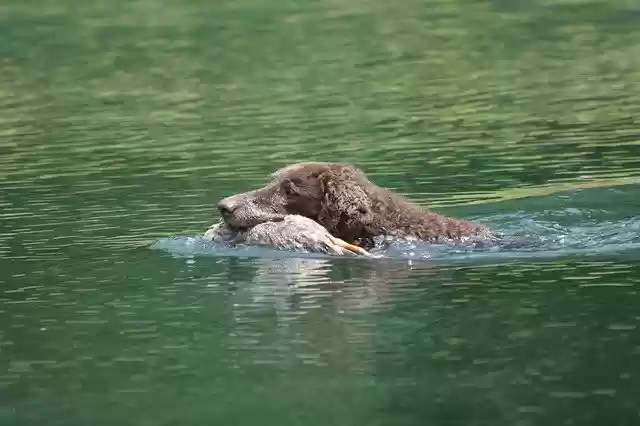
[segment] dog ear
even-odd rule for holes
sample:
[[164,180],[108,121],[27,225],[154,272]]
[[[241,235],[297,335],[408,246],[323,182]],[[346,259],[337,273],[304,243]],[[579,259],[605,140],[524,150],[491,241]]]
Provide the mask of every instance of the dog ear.
[[318,218],[319,222],[333,235],[349,241],[362,234],[364,228],[370,223],[372,215],[370,199],[364,188],[357,174],[349,168],[327,170],[318,177],[323,191],[323,198],[321,202],[321,208]]

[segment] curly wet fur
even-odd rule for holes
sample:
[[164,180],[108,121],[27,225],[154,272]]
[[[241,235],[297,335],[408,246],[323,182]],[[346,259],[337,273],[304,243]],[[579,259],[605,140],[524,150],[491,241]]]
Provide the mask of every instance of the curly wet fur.
[[374,236],[412,237],[431,242],[452,242],[464,240],[490,240],[496,238],[489,230],[473,222],[446,217],[414,204],[404,196],[376,185],[367,178],[363,171],[350,164],[332,163],[298,163],[283,168],[272,174],[270,182],[262,188],[225,198],[218,203],[224,219],[232,228],[247,228],[266,221],[280,220],[288,214],[298,214],[314,220],[323,226],[333,235],[347,241],[361,240],[370,241]]

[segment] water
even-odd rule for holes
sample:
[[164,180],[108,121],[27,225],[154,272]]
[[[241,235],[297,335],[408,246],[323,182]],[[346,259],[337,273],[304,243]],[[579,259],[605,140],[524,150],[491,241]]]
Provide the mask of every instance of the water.
[[[464,2],[449,0],[389,2],[287,1],[109,1],[31,0],[0,5],[0,351],[0,425],[167,425],[226,424],[443,425],[634,424],[638,422],[639,295],[640,113],[640,8],[631,1]],[[213,207],[219,198],[264,184],[267,174],[288,163],[307,160],[355,162],[376,182],[446,214],[476,220],[509,235],[528,239],[519,247],[465,250],[402,243],[389,247],[382,259],[342,259],[300,255],[253,248],[229,249],[205,243],[195,237],[217,218]]]

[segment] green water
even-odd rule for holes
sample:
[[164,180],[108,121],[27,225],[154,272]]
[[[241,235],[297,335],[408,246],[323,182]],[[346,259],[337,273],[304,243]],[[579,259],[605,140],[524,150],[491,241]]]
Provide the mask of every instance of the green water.
[[[417,1],[311,1],[25,0],[0,3],[0,424],[5,425],[430,425],[632,425],[640,423],[640,293],[640,6],[634,1]],[[217,218],[213,207],[219,198],[263,184],[268,173],[288,163],[307,160],[357,163],[377,182],[451,215],[474,218],[501,230],[536,237],[541,244],[515,258],[508,253],[478,253],[439,263],[430,262],[293,259],[215,254],[183,257],[147,246],[163,237],[196,235]]]

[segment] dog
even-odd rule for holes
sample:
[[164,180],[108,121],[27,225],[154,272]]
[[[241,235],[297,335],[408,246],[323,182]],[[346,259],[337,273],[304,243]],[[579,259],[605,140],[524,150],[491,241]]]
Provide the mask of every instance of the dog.
[[494,241],[498,237],[487,228],[469,221],[446,217],[415,204],[402,195],[378,186],[369,180],[364,172],[351,164],[311,162],[293,164],[280,169],[271,175],[270,181],[262,188],[230,196],[220,200],[217,206],[224,221],[230,229],[242,232],[262,223],[281,221],[288,215],[299,215],[311,219],[321,225],[333,236],[352,244],[358,244],[371,249],[377,236],[400,238],[412,237],[423,241],[443,244],[467,241]]

